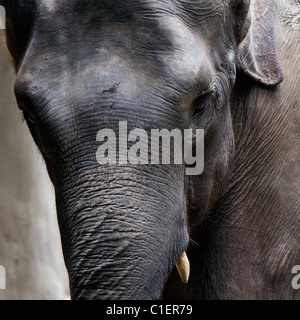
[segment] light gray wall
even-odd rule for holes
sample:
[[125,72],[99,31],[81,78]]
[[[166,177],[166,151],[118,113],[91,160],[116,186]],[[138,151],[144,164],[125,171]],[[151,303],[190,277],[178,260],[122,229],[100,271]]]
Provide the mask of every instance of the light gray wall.
[[0,265],[5,266],[6,276],[6,290],[0,290],[0,299],[68,299],[68,291],[67,274],[63,260],[55,209],[54,192],[46,171],[44,163],[39,154],[25,123],[22,122],[22,116],[16,104],[13,92],[14,75],[1,43],[0,48]]

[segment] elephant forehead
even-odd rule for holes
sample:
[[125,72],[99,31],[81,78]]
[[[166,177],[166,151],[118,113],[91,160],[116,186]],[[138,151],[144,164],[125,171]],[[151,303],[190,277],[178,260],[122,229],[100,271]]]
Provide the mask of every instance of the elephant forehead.
[[[212,49],[209,40],[208,32],[213,33],[216,40],[220,35],[220,31],[212,27],[207,27],[212,21],[213,17],[223,17],[226,1],[206,1],[153,1],[143,0],[115,1],[43,0],[38,2],[39,7],[35,32],[32,36],[30,51],[26,56],[37,61],[44,61],[42,66],[37,68],[46,72],[50,68],[59,74],[63,73],[65,78],[72,78],[74,74],[70,70],[96,74],[96,65],[100,71],[105,67],[119,67],[127,58],[127,62],[136,69],[141,69],[152,74],[154,65],[157,73],[160,73],[167,78],[176,79],[178,84],[185,84],[187,79],[204,78],[207,83],[211,83],[213,61],[211,53]],[[120,76],[107,80],[108,84],[120,80]],[[209,14],[209,22],[203,18]],[[60,65],[60,69],[56,68],[53,64]],[[51,40],[52,48],[48,45]],[[45,63],[44,56],[48,57]],[[206,84],[199,86],[205,88]]]
[[211,66],[209,57],[210,49],[200,35],[193,32],[191,30],[182,20],[175,16],[169,16],[161,21],[161,28],[168,34],[168,38],[172,46],[172,50],[166,51],[162,54],[160,59],[163,61],[163,65],[167,66],[171,74],[175,75],[178,81],[182,78],[186,79],[186,77],[193,78],[196,76],[210,77]]
[[57,5],[59,1],[57,0],[42,0],[44,1],[40,1],[40,8],[43,8],[50,12],[56,11],[55,10],[57,7]]
[[[118,18],[123,15],[126,19],[130,19],[139,15],[148,18],[163,18],[169,15],[178,15],[192,27],[196,27],[203,23],[211,28],[213,23],[218,23],[222,20],[227,8],[231,2],[234,2],[238,0],[224,1],[226,0],[205,0],[201,1],[197,0],[181,1],[183,0],[164,1],[142,0],[117,1],[105,0],[101,1],[95,0],[81,1],[83,0],[40,0],[42,1],[32,2],[39,7],[40,15],[57,12],[69,12],[83,14],[88,13],[89,15],[96,14],[101,14],[105,17],[113,15],[118,16]],[[15,6],[19,5],[17,2]]]

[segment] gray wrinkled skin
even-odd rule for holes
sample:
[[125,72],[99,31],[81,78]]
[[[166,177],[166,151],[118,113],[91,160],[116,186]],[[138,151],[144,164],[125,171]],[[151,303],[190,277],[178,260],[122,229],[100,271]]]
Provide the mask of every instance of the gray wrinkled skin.
[[[57,209],[65,261],[69,273],[71,294],[73,299],[155,299],[159,298],[196,299],[284,299],[299,298],[299,292],[291,288],[291,268],[299,262],[300,251],[299,224],[299,144],[300,138],[299,87],[297,79],[299,72],[299,58],[297,54],[299,27],[299,2],[290,0],[281,1],[265,0],[248,0],[99,1],[64,0],[24,1],[0,0],[7,10],[6,43],[16,70],[15,94],[34,139],[45,159],[49,173],[56,190]],[[184,177],[184,165],[120,166],[99,166],[94,158],[97,149],[96,134],[100,129],[110,128],[117,132],[118,121],[128,121],[128,130],[135,128],[152,129],[205,128],[205,170],[201,176]],[[181,284],[178,276],[172,269],[186,247],[191,264],[191,275],[188,285]],[[110,90],[115,83],[119,84],[115,90]]]

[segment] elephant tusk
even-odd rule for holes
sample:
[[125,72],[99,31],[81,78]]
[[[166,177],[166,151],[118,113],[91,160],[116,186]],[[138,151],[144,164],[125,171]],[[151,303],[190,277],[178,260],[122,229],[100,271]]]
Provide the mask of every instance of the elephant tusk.
[[187,284],[189,279],[190,273],[190,265],[186,252],[184,252],[180,257],[177,262],[176,265],[178,271],[181,279],[184,284]]

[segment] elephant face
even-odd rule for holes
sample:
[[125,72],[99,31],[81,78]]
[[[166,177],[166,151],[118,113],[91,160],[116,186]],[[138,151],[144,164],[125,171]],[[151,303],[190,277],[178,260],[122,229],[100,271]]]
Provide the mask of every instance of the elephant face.
[[[273,76],[267,77],[259,68],[259,63],[247,63],[252,48],[250,39],[239,49],[241,43],[249,33],[249,1],[195,1],[80,1],[1,1],[7,12],[7,45],[17,72],[15,91],[18,103],[34,139],[45,159],[51,179],[55,187],[58,217],[65,260],[70,278],[71,294],[73,298],[102,298],[106,299],[129,298],[147,299],[160,297],[164,285],[175,263],[189,245],[188,229],[192,229],[206,217],[225,186],[229,175],[234,147],[234,141],[230,107],[230,98],[238,67],[260,82],[267,84],[280,80]],[[205,129],[205,169],[203,175],[190,177],[185,175],[185,164],[133,164],[129,163],[100,165],[95,158],[99,144],[96,138],[99,131],[109,129],[117,133],[121,122],[126,122],[128,131],[139,128],[148,132],[153,129]],[[276,65],[272,70],[276,73]]]

